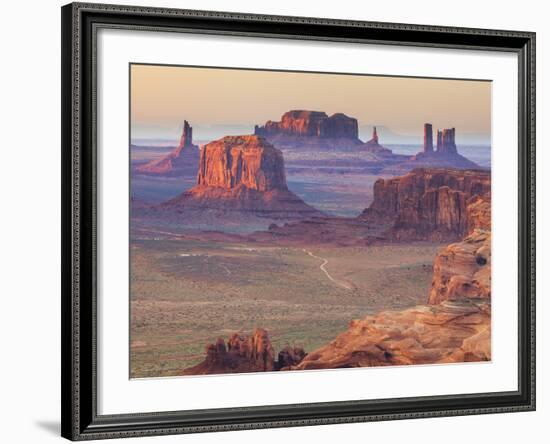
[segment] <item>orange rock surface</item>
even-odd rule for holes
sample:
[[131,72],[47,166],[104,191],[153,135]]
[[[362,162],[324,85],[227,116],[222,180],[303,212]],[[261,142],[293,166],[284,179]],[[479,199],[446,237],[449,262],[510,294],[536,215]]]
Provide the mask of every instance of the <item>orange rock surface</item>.
[[491,298],[491,233],[480,229],[475,229],[473,233],[460,242],[449,245],[435,257],[433,268],[434,272],[433,279],[428,302],[433,305],[449,299],[470,298]]
[[228,136],[201,147],[197,185],[179,196],[165,203],[164,207],[174,207],[182,211],[191,210],[201,212],[217,210],[224,212],[245,212],[256,216],[275,219],[302,219],[321,214],[318,210],[308,205],[288,189],[285,176],[284,161],[281,152],[263,138],[255,135]]
[[479,170],[464,170],[436,168],[419,168],[403,176],[377,180],[374,186],[374,201],[361,217],[378,222],[389,222],[393,224],[389,234],[390,238],[403,240],[422,239],[455,239],[465,235],[469,230],[474,218],[478,217],[473,212],[468,216],[467,207],[471,198],[490,194],[491,181],[490,172]]
[[448,301],[432,306],[420,306],[401,311],[389,311],[350,322],[350,328],[327,345],[308,354],[301,363],[291,369],[296,370],[321,369],[440,363],[472,361],[486,361],[491,359],[490,344],[490,304],[484,301],[463,299],[459,301]]
[[226,343],[219,337],[215,344],[209,344],[206,348],[206,357],[204,361],[195,366],[185,369],[181,374],[188,375],[260,372],[287,369],[301,361],[305,355],[303,349],[299,348],[285,347],[278,355],[278,361],[274,361],[274,352],[267,331],[258,327],[250,336],[234,333]]

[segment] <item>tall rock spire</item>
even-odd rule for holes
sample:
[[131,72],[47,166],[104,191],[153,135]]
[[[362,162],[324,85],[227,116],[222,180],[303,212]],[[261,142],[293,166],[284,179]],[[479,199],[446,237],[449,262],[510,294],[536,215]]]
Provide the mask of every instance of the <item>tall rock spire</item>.
[[192,135],[193,131],[187,120],[184,120],[183,129],[182,128],[182,133],[179,144],[177,148],[177,152],[181,151],[182,148],[193,146],[192,139]]
[[428,123],[424,123],[424,141],[423,152],[426,153],[432,153],[433,151],[433,133],[432,124]]
[[371,140],[376,143],[378,143],[378,138],[376,126],[373,127],[373,132]]
[[449,128],[447,129],[438,130],[437,135],[437,152],[444,154],[457,154],[457,150],[455,142],[455,128]]

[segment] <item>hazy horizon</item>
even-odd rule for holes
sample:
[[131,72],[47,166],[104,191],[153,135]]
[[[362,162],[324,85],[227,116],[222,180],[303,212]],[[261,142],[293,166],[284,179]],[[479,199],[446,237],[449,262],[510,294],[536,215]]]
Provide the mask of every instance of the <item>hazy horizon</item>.
[[329,115],[340,112],[357,119],[359,124],[359,136],[363,141],[369,140],[373,125],[377,127],[382,144],[422,143],[424,122],[432,123],[434,129],[456,127],[457,144],[490,144],[491,132],[491,83],[487,81],[390,77],[363,75],[331,74],[169,66],[132,64],[131,69],[131,139],[179,140],[183,120],[188,120],[192,126],[195,140],[213,140],[226,135],[251,134],[255,124],[262,125],[268,120],[278,121],[283,113],[293,109],[324,111]]

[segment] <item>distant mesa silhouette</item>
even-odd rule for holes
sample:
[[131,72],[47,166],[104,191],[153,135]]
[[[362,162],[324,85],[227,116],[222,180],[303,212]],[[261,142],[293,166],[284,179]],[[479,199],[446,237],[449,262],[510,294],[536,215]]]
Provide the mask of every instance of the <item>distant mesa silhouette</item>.
[[141,174],[165,176],[186,176],[190,175],[195,177],[197,172],[199,156],[199,151],[198,146],[193,144],[193,130],[187,120],[184,120],[181,137],[178,146],[170,153],[162,158],[153,160],[136,168],[136,172]]
[[456,128],[437,129],[436,148],[434,151],[433,140],[433,128],[431,123],[424,123],[424,137],[423,150],[404,162],[386,168],[381,172],[389,174],[402,174],[417,168],[447,168],[470,169],[482,169],[479,165],[458,153],[457,147],[455,142]]
[[304,137],[329,138],[347,138],[353,140],[358,141],[358,124],[357,119],[349,117],[342,113],[336,113],[329,117],[325,112],[302,110],[294,110],[284,113],[279,122],[272,121],[268,121],[262,126],[256,125],[254,134],[266,137],[281,135]]
[[391,154],[392,152],[391,150],[381,145],[380,145],[376,127],[374,125],[371,139],[367,141],[364,145],[365,149],[370,152],[379,153]]

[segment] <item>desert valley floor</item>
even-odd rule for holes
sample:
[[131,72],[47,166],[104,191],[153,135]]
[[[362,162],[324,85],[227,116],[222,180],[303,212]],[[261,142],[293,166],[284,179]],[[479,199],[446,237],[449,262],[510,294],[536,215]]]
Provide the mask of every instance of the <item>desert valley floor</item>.
[[273,347],[278,350],[287,345],[303,347],[308,352],[329,342],[348,327],[350,321],[386,309],[401,309],[425,303],[431,282],[433,258],[444,244],[428,242],[362,247],[278,247],[179,239],[175,240],[144,240],[135,242],[132,248],[132,293],[131,310],[132,322],[131,343],[132,377],[148,377],[178,375],[185,368],[196,364],[204,358],[204,346],[237,331],[251,331],[258,326],[269,332]]

